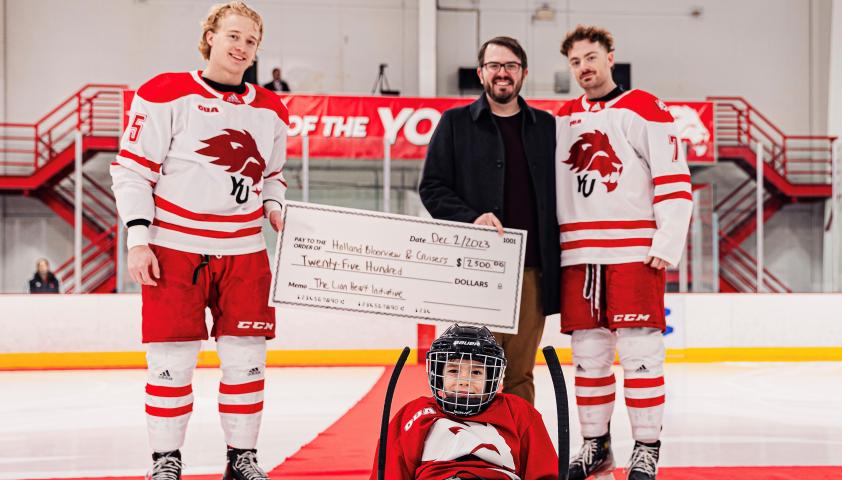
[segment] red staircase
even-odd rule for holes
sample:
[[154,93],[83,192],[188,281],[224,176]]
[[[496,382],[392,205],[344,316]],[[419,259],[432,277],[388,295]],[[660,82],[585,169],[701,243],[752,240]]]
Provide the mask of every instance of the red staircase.
[[[122,91],[128,87],[122,85],[86,85],[33,124],[17,123],[0,123],[0,170],[0,193],[31,196],[39,199],[67,223],[73,226],[75,205],[74,192],[75,143],[77,131],[81,133],[82,157],[84,163],[99,153],[117,151],[123,111]],[[55,272],[67,292],[113,292],[116,286],[117,218],[114,198],[109,190],[84,173],[82,234],[86,243],[82,249],[82,286],[74,285],[74,257],[59,265]]]
[[[764,185],[763,218],[764,223],[789,203],[823,201],[831,196],[832,149],[836,137],[820,136],[786,135],[741,97],[708,97],[715,103],[716,121],[716,139],[719,160],[733,162],[748,174],[748,178],[724,198],[715,208],[719,216],[720,240],[719,252],[720,262],[720,290],[724,292],[757,292],[756,260],[740,245],[757,230],[756,211],[756,193],[757,143],[760,142],[763,153],[763,179]],[[793,291],[764,267],[764,286],[759,290],[780,293]]]

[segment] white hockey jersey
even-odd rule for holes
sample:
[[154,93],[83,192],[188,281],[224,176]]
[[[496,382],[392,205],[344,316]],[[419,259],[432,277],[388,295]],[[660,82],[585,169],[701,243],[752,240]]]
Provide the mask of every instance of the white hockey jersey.
[[111,169],[118,210],[123,221],[144,220],[151,222],[148,233],[148,243],[193,253],[224,255],[252,253],[266,249],[262,229],[265,200],[267,212],[281,208],[287,186],[282,172],[286,157],[288,113],[277,95],[259,86],[247,84],[245,93],[217,92],[202,79],[200,71],[179,73],[166,73],[153,78],[138,89],[131,106],[127,128],[123,135],[119,152]]
[[613,264],[643,261],[649,256],[659,257],[676,266],[682,256],[692,211],[691,180],[683,149],[671,116],[663,102],[642,90],[630,90],[607,102],[590,102],[583,96],[564,105],[557,114],[556,183],[562,266],[582,264]]

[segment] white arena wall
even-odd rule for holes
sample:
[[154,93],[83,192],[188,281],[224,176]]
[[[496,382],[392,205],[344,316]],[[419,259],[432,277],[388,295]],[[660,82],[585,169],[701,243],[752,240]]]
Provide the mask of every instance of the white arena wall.
[[[553,95],[553,74],[564,66],[558,49],[564,33],[578,23],[602,24],[614,32],[617,42],[617,62],[631,62],[633,84],[669,99],[699,99],[711,94],[744,96],[789,134],[822,134],[826,130],[831,28],[831,0],[708,0],[701,2],[694,0],[557,0],[542,2],[531,0],[438,0],[436,64],[438,97],[458,94],[456,75],[458,66],[475,66],[478,43],[501,33],[518,37],[529,54],[530,72],[524,91],[527,96],[546,98]],[[160,72],[198,68],[204,64],[198,53],[199,22],[214,0],[2,0],[5,30],[2,71],[5,82],[5,121],[34,121],[85,83],[124,83],[133,88]],[[435,0],[250,0],[250,4],[262,14],[267,29],[259,53],[259,78],[267,82],[272,67],[280,64],[294,92],[369,94],[381,63],[388,63],[387,75],[392,86],[408,96],[418,96],[418,4]],[[551,20],[533,20],[536,8],[544,2],[556,11]],[[580,93],[574,81],[571,96]]]
[[[683,362],[741,361],[842,361],[842,294],[747,295],[735,294],[668,294],[666,302],[670,332],[666,337],[668,361]],[[0,369],[105,368],[144,367],[144,357],[140,334],[140,295],[25,296],[4,294],[0,299],[0,332]],[[278,313],[277,338],[269,342],[268,364],[273,365],[333,365],[392,364],[404,346],[417,347],[416,323],[386,318],[374,320],[290,310],[287,314]],[[563,360],[570,361],[569,338],[558,332],[558,316],[548,318],[542,346],[555,345]],[[213,342],[205,342],[200,360],[202,365],[216,364]]]

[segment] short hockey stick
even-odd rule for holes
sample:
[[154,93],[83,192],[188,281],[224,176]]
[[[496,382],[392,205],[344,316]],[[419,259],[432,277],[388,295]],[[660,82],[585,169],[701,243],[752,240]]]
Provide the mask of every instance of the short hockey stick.
[[384,407],[381,422],[380,437],[378,455],[378,480],[384,480],[385,474],[388,428],[390,410],[395,388],[402,369],[407,359],[410,352],[410,347],[404,347],[391,375],[385,396]]
[[570,440],[569,435],[569,416],[566,385],[563,374],[555,349],[551,346],[547,346],[542,350],[548,366],[554,388],[557,411],[558,439],[558,460],[559,480],[567,480],[569,467]]

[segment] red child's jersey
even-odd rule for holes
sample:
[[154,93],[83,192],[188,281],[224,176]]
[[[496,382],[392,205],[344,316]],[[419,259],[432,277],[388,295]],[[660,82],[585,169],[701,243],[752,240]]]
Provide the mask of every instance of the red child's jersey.
[[[397,412],[389,424],[385,478],[391,480],[438,480],[462,473],[468,479],[471,475],[490,480],[555,480],[558,476],[558,457],[546,430],[540,413],[520,397],[500,393],[485,411],[473,417],[460,417],[444,414],[432,397],[421,397],[410,402]],[[377,479],[377,460],[376,455],[371,480]]]

